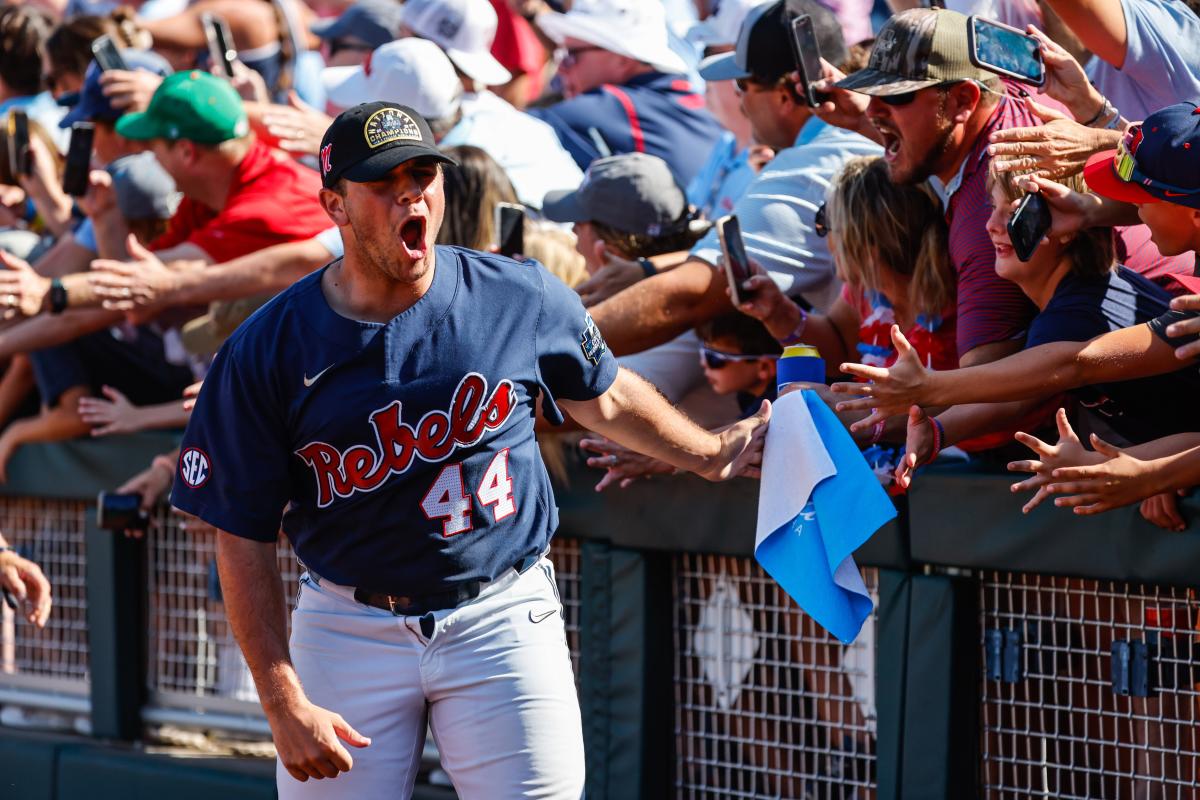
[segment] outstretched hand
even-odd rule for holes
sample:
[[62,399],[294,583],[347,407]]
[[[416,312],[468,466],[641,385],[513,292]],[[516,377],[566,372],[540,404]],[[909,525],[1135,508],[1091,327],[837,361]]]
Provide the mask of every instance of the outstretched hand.
[[656,475],[667,475],[675,473],[675,468],[666,462],[644,455],[602,436],[592,434],[582,439],[579,443],[580,448],[594,454],[587,458],[586,462],[589,467],[607,470],[595,487],[595,491],[600,492],[612,485],[616,485],[623,490],[638,480]]
[[915,405],[909,409],[907,428],[905,451],[894,471],[895,484],[902,490],[907,491],[911,486],[915,469],[927,463],[933,453],[934,437],[932,421],[923,409]]
[[1168,489],[1158,462],[1142,460],[1092,434],[1090,440],[1095,450],[1093,458],[1079,465],[1064,465],[1056,467],[1051,474],[1052,483],[1046,490],[1056,496],[1055,506],[1072,508],[1076,514],[1087,515],[1099,513],[1148,499]]
[[1060,407],[1055,416],[1059,437],[1057,444],[1051,445],[1027,433],[1017,431],[1015,438],[1034,452],[1037,458],[1010,462],[1007,467],[1009,471],[1034,473],[1032,477],[1014,484],[1010,488],[1012,492],[1036,490],[1034,497],[1022,507],[1022,513],[1029,513],[1052,494],[1053,473],[1059,468],[1099,463],[1104,457],[1085,449],[1069,422],[1065,410]]
[[931,371],[921,363],[920,356],[900,330],[898,324],[891,327],[891,338],[897,353],[897,359],[893,365],[886,368],[854,363],[844,363],[838,368],[844,373],[864,379],[869,382],[837,382],[830,387],[833,393],[859,395],[857,399],[846,400],[838,403],[837,411],[869,411],[869,415],[851,426],[852,431],[867,430],[893,416],[907,413],[911,406],[925,406],[935,404],[925,396]]

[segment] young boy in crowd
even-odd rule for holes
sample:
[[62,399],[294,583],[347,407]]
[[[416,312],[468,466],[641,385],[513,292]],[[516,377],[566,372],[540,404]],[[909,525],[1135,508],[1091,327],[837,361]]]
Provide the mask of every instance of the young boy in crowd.
[[774,401],[776,397],[776,367],[782,348],[759,321],[740,313],[729,313],[705,322],[695,329],[701,343],[700,350],[701,365],[706,379],[716,395],[736,395],[742,418],[754,415],[764,399]]

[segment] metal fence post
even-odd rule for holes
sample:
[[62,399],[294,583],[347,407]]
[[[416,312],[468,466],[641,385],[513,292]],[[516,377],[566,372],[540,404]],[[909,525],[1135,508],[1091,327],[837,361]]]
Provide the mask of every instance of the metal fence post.
[[145,553],[144,538],[135,539],[97,528],[94,515],[89,514],[86,527],[87,617],[90,658],[92,732],[95,737],[130,741],[140,738],[142,731],[140,715],[145,696],[146,676]]

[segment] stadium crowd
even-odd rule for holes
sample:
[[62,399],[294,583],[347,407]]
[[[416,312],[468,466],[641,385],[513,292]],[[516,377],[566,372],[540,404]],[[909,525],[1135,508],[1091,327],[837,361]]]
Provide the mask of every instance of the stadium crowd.
[[[1200,483],[1200,437],[1192,404],[1200,393],[1200,277],[1200,17],[1185,0],[978,0],[925,9],[905,0],[406,0],[41,0],[0,7],[0,118],[0,482],[18,449],[40,442],[183,427],[211,359],[229,334],[271,296],[343,253],[339,232],[318,204],[320,139],[339,111],[373,99],[398,103],[419,111],[458,166],[444,168],[448,211],[439,241],[484,250],[496,248],[495,207],[508,202],[526,208],[522,255],[537,259],[578,291],[613,353],[703,424],[717,429],[753,413],[776,392],[775,362],[786,345],[816,346],[830,369],[829,384],[810,385],[835,409],[890,492],[902,492],[936,458],[974,458],[1027,474],[1012,489],[1083,515],[1138,503],[1146,520],[1169,530],[1186,528],[1176,497]],[[1046,74],[1041,86],[989,71],[971,59],[970,13],[997,20],[1034,36]],[[604,490],[674,470],[598,436],[580,440]],[[0,582],[43,625],[51,590],[38,568],[0,540]],[[161,454],[115,491],[139,494],[146,509],[164,500],[179,470],[177,452]],[[732,300],[715,221],[730,213],[738,218],[753,271]],[[798,73],[791,21],[810,15],[824,73],[808,87]],[[64,191],[69,140],[90,123],[94,138],[83,192]],[[1013,245],[1009,222],[1038,195],[1050,214],[1028,254]],[[223,18],[237,53],[227,72],[206,37],[205,14]],[[114,43],[125,64],[105,69],[92,56],[97,41]]]

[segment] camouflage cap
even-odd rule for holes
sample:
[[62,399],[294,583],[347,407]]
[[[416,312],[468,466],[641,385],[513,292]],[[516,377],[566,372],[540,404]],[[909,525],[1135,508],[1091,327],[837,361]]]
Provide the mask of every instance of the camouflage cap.
[[840,88],[871,95],[887,96],[905,93],[947,82],[966,80],[988,80],[995,75],[972,64],[969,57],[968,36],[968,17],[960,13],[944,9],[917,8],[900,12],[888,20],[877,36],[866,68],[849,76],[836,84]]

